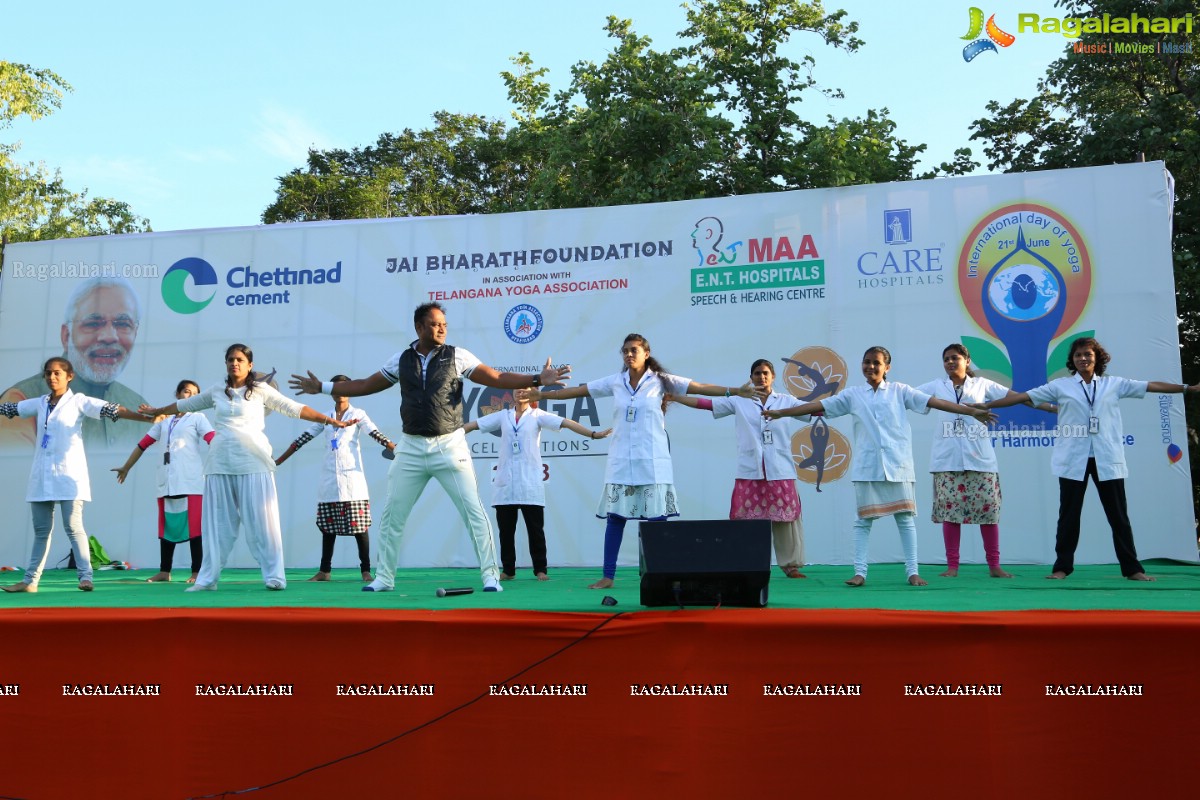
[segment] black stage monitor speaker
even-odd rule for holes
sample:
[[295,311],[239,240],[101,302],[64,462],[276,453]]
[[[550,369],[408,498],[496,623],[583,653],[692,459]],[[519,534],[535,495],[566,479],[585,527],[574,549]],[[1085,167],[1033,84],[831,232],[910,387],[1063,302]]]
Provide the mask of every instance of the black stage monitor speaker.
[[771,523],[767,520],[713,520],[709,521],[645,521],[640,523],[639,539],[641,572],[640,599],[643,606],[723,605],[763,607],[767,605],[771,555]]

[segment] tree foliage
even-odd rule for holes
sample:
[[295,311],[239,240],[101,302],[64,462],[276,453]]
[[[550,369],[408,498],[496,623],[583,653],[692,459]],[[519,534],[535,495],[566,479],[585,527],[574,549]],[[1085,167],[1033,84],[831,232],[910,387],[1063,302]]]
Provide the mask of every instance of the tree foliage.
[[[108,198],[87,198],[87,191],[75,192],[66,187],[58,170],[51,170],[43,164],[21,164],[13,156],[19,149],[19,143],[0,143],[0,242],[64,238],[150,230],[148,220],[138,217],[126,203]],[[26,65],[0,61],[0,129],[11,127],[14,120],[21,117],[37,120],[60,108],[64,94],[72,89],[62,77],[47,69],[37,69]]]
[[[527,52],[513,57],[514,69],[500,73],[513,106],[513,125],[440,111],[429,131],[383,134],[374,148],[309,152],[308,164],[280,178],[276,201],[263,213],[266,222],[384,216],[490,212],[654,202],[746,193],[912,179],[925,144],[911,145],[899,138],[885,108],[858,118],[809,123],[799,111],[807,92],[840,98],[841,91],[818,84],[810,44],[853,52],[863,44],[842,11],[826,13],[820,2],[796,0],[695,0],[684,7],[683,45],[660,51],[628,21],[609,17],[605,27],[613,46],[603,60],[575,63],[569,84],[556,93]],[[929,175],[965,173],[976,166],[965,149]]]

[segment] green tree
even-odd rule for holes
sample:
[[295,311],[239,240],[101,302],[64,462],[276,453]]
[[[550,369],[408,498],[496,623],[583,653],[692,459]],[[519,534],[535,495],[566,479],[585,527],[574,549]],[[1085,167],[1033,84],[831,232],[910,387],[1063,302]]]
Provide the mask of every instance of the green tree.
[[708,83],[696,66],[681,62],[678,52],[653,51],[650,40],[633,32],[630,21],[609,17],[605,29],[616,44],[603,63],[581,61],[572,68],[572,83],[549,103],[543,116],[537,114],[536,100],[545,95],[544,84],[524,96],[513,91],[515,80],[506,74],[513,102],[526,101],[509,141],[521,154],[537,154],[536,168],[531,164],[527,193],[518,208],[563,208],[666,201],[726,194],[730,188],[725,166],[731,124],[714,113]]
[[[1184,379],[1190,384],[1200,380],[1200,192],[1200,26],[1193,23],[1193,32],[1167,35],[1160,33],[1121,34],[1121,42],[1152,45],[1168,41],[1180,52],[1125,53],[1102,56],[1068,51],[1050,65],[1031,97],[1004,103],[993,101],[986,106],[988,116],[974,121],[972,140],[980,140],[991,170],[1022,171],[1102,165],[1161,159],[1175,178],[1173,253]],[[1081,17],[1180,17],[1197,12],[1195,0],[1058,0],[1064,16]],[[1193,432],[1191,452],[1193,481],[1200,479],[1200,451]],[[1084,33],[1079,41],[1085,44],[1111,43],[1112,35]],[[1190,427],[1194,429],[1198,401],[1188,400]]]
[[433,128],[419,131],[407,129],[398,134],[383,133],[372,146],[348,150],[310,150],[307,165],[280,177],[276,200],[262,214],[265,223],[337,219],[482,213],[490,210],[505,166],[503,152],[504,124],[476,115],[463,115],[442,111],[435,113]]
[[[150,230],[148,220],[135,215],[127,203],[106,198],[88,199],[86,190],[75,193],[66,187],[59,172],[38,164],[20,164],[13,157],[19,149],[19,143],[0,143],[0,242],[64,238]],[[0,129],[11,127],[14,120],[23,116],[35,121],[59,109],[65,92],[71,91],[71,87],[63,78],[52,71],[9,62],[0,61]]]

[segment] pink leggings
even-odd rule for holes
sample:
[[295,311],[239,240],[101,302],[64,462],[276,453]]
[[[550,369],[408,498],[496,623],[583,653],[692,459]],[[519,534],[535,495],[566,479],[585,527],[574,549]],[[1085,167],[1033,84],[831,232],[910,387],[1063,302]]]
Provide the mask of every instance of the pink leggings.
[[[961,523],[943,522],[942,527],[948,568],[957,570],[959,566],[960,555],[959,550],[961,530]],[[999,543],[999,529],[997,524],[984,524],[979,526],[984,546],[987,564],[992,568],[999,568],[1000,564]]]

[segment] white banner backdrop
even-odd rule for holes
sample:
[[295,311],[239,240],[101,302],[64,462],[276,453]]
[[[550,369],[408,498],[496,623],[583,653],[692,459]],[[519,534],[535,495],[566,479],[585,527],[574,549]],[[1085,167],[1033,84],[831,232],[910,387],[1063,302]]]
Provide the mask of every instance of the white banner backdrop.
[[[116,380],[155,405],[168,403],[178,379],[189,377],[206,387],[223,380],[223,349],[236,340],[252,346],[258,371],[278,370],[280,386],[293,371],[366,377],[413,340],[412,310],[421,301],[442,301],[449,321],[449,340],[499,369],[535,373],[547,357],[573,366],[571,384],[616,373],[623,336],[639,331],[668,370],[699,381],[737,386],[758,357],[775,362],[780,390],[818,399],[863,380],[858,366],[865,348],[881,343],[893,352],[892,380],[917,385],[942,376],[941,349],[954,341],[970,346],[977,371],[1023,390],[1065,373],[1065,342],[1091,331],[1114,354],[1109,375],[1178,382],[1180,371],[1170,248],[1172,183],[1161,162],[1100,168],[937,180],[636,206],[483,216],[334,222],[146,234],[9,245],[0,286],[0,385],[11,386],[38,374],[44,359],[62,353],[65,310],[71,291],[90,276],[127,278],[142,305],[139,326]],[[1131,516],[1140,557],[1196,560],[1196,542],[1181,398],[1170,395],[1123,402]],[[1005,500],[1000,531],[1005,563],[1051,563],[1059,487],[1049,468],[1054,417],[1020,409],[1006,413],[996,439]],[[797,422],[794,435],[808,562],[843,564],[851,561],[853,427],[848,417],[816,430],[819,453],[812,459],[814,428]],[[550,565],[595,565],[601,562],[603,522],[595,517],[607,446],[564,431],[544,435]],[[113,556],[145,569],[157,565],[154,459],[149,454],[121,486],[109,470],[123,463],[142,430],[88,444],[94,498],[85,511],[86,528]],[[667,416],[683,519],[727,518],[735,464],[733,421],[677,406]],[[277,472],[288,567],[316,567],[319,555],[314,496],[322,450],[318,440],[296,455]],[[400,566],[472,566],[474,557],[463,526],[441,488],[432,481],[410,519]],[[0,433],[0,503],[8,519],[0,543],[0,564],[24,566],[33,533],[24,497],[32,444],[3,429]],[[911,415],[916,456],[921,560],[944,561],[940,527],[929,522],[931,481],[927,474],[930,436],[947,414]],[[1109,530],[1095,493],[1088,493],[1078,562],[1114,562]],[[610,426],[611,402],[586,399],[542,406],[598,429]],[[389,435],[399,434],[399,391],[354,400]],[[470,438],[485,504],[499,439],[476,432]],[[504,406],[507,393],[467,383],[466,419]],[[902,560],[894,525],[886,519],[873,529],[872,560]],[[387,465],[371,443],[366,461],[377,521],[383,509]],[[272,414],[266,427],[278,455],[306,424]],[[975,527],[963,536],[963,563],[984,562]],[[631,526],[620,563],[637,563],[636,534]],[[334,566],[354,567],[353,547],[338,546]],[[50,561],[66,558],[65,538],[57,532]],[[229,565],[254,565],[241,543]],[[519,566],[529,565],[523,534],[518,535]],[[333,408],[329,398],[303,398],[324,412]]]

